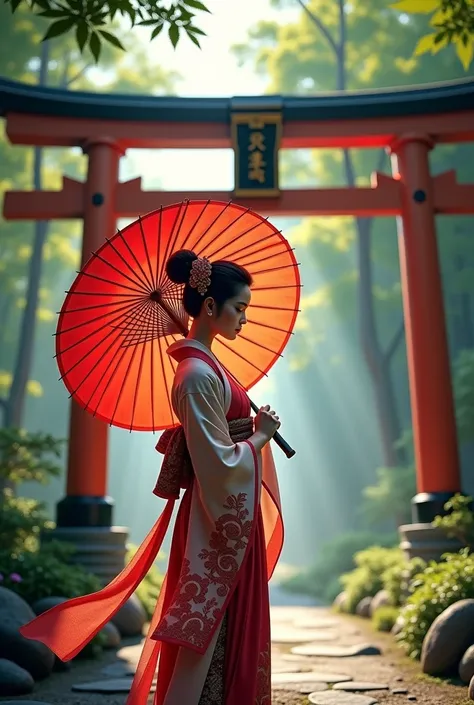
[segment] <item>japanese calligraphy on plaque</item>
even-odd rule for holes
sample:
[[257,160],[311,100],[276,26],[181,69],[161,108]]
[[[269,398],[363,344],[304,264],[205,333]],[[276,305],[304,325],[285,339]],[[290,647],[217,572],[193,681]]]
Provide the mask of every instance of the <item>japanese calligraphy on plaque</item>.
[[279,195],[278,165],[278,156],[281,134],[281,113],[240,113],[232,113],[232,130],[233,146],[235,154],[235,185],[234,192],[236,196],[251,197],[272,197]]

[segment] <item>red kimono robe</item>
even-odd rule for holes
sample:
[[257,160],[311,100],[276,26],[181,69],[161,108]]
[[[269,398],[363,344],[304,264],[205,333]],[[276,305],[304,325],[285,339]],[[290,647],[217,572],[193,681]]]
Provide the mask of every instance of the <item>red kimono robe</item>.
[[[148,632],[127,705],[145,705],[158,668],[155,705],[199,705],[223,623],[225,617],[225,651],[222,705],[268,705],[271,701],[270,632],[268,584],[282,548],[283,532],[277,478],[269,444],[258,454],[249,441],[233,442],[228,423],[251,415],[247,396],[226,374],[206,347],[192,339],[173,344],[167,352],[179,362],[172,391],[173,408],[182,425],[194,473],[180,505],[173,537],[168,570]],[[155,559],[169,525],[176,496],[171,496],[163,512],[132,560],[116,578],[99,592],[68,601],[39,616],[21,630],[24,636],[42,641],[64,661],[73,658],[119,609],[134,591]]]

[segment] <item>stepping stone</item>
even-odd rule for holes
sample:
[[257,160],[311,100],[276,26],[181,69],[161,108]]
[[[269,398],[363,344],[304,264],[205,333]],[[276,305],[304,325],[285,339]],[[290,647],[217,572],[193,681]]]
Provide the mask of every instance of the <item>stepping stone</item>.
[[325,692],[314,692],[309,695],[309,701],[314,705],[378,705],[377,701],[370,696],[363,696],[351,693],[337,692],[332,690]]
[[334,685],[333,690],[339,690],[353,692],[365,692],[375,690],[388,690],[389,688],[388,684],[375,683],[371,682],[364,682],[355,681],[347,683],[339,683]]
[[101,674],[107,677],[114,678],[126,677],[130,677],[135,675],[136,670],[135,666],[129,663],[121,661],[111,664],[101,669]]
[[408,694],[408,689],[406,688],[395,688],[391,690],[391,693],[395,695]]
[[[100,693],[126,693],[130,692],[133,679],[131,678],[118,678],[114,679],[110,679],[78,684],[72,686],[73,691]],[[152,692],[154,689],[152,686]]]
[[305,695],[309,695],[310,693],[321,692],[328,690],[328,683],[302,683],[294,684],[282,684],[278,685],[276,689],[280,691],[299,693]]
[[294,666],[293,669],[286,664],[272,664],[272,674],[287,673],[302,673],[311,671],[311,667],[306,664],[299,667]]
[[144,641],[139,643],[131,646],[127,646],[120,649],[116,654],[118,659],[124,661],[128,662],[129,664],[138,665],[139,660],[143,649]]
[[334,640],[339,636],[334,632],[331,633],[322,631],[299,629],[301,630],[291,629],[274,629],[272,633],[271,640],[273,644],[290,644],[307,643],[319,641],[327,641]]
[[342,658],[360,656],[367,656],[380,655],[381,651],[378,647],[370,645],[364,645],[340,647],[330,645],[326,646],[318,644],[305,644],[291,648],[291,652],[296,655],[330,658]]
[[334,628],[340,625],[340,621],[333,619],[316,618],[304,619],[299,618],[293,622],[293,626],[298,629],[313,629],[317,630],[322,629]]
[[[308,657],[304,657],[290,653],[285,653],[283,654],[278,654],[278,660],[285,662],[298,663],[301,668],[307,668],[312,665]],[[289,672],[291,671],[291,667],[286,667],[285,671]],[[272,657],[273,659],[276,657]]]
[[353,680],[350,676],[316,671],[313,671],[308,673],[279,673],[272,675],[272,686],[276,688],[281,684],[289,684],[289,683],[301,685],[308,683],[318,683],[331,684]]

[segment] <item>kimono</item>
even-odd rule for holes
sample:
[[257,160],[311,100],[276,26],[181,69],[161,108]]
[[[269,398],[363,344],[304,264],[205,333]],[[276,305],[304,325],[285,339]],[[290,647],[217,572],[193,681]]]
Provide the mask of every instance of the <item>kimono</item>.
[[184,487],[173,533],[168,568],[153,617],[148,630],[127,705],[145,705],[156,677],[154,705],[271,705],[270,626],[268,585],[282,548],[283,532],[278,484],[269,443],[258,453],[249,440],[253,430],[248,396],[225,372],[211,352],[196,340],[183,340],[172,345],[167,352],[178,362],[172,392],[172,404],[181,426],[163,434],[156,448],[166,453],[154,493],[168,500],[166,507],[131,561],[118,576],[98,592],[70,600],[44,613],[21,629],[23,636],[44,642],[63,661],[73,658],[112,617],[132,594],[155,560],[169,525],[175,503]]

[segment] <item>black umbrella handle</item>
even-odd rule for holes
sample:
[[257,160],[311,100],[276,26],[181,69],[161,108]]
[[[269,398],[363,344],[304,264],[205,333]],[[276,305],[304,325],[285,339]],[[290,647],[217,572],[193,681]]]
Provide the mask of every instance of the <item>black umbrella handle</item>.
[[[285,454],[288,459],[292,457],[297,453],[285,440],[277,431],[272,438],[275,442]],[[259,408],[254,402],[250,400],[251,407],[255,413],[259,413]]]

